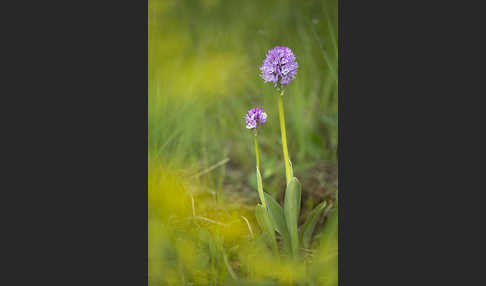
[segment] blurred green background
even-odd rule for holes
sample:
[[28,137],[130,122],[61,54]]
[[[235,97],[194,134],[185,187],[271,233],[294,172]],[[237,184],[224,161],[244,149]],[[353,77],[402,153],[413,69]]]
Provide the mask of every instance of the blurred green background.
[[255,164],[252,133],[245,128],[244,116],[249,108],[261,105],[268,116],[267,122],[259,131],[260,157],[264,188],[282,203],[285,180],[275,88],[261,79],[259,69],[269,49],[277,45],[289,46],[296,56],[299,67],[296,79],[288,86],[284,100],[289,151],[295,174],[303,184],[302,220],[311,208],[323,200],[335,201],[337,189],[338,104],[337,65],[338,52],[337,39],[337,0],[310,1],[149,0],[148,21],[148,66],[149,204],[149,285],[274,285],[298,282],[304,285],[337,285],[337,212],[335,208],[325,213],[316,230],[313,246],[304,262],[294,265],[266,257],[266,250],[253,237],[258,237],[258,228],[252,211],[258,200],[256,191]]

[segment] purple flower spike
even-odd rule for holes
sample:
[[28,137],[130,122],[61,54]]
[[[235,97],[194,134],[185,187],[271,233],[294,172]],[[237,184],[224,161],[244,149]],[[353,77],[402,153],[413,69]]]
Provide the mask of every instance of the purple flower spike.
[[282,85],[286,85],[290,83],[295,77],[297,72],[298,64],[295,56],[290,48],[283,46],[277,46],[268,52],[267,56],[260,68],[262,74],[261,75],[265,82],[273,82],[275,87]]
[[245,118],[246,122],[246,128],[256,130],[257,127],[265,123],[267,118],[267,114],[265,112],[264,113],[262,108],[253,108],[248,111],[248,113]]

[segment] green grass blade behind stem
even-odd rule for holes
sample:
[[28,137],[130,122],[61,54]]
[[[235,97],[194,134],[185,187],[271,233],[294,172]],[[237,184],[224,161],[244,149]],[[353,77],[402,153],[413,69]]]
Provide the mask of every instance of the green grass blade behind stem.
[[327,205],[327,201],[324,201],[319,204],[310,212],[308,217],[302,228],[300,235],[300,241],[302,242],[302,246],[305,248],[309,248],[310,243],[314,229],[321,214]]
[[293,166],[290,160],[289,161],[290,174],[291,178],[294,177],[293,168]]

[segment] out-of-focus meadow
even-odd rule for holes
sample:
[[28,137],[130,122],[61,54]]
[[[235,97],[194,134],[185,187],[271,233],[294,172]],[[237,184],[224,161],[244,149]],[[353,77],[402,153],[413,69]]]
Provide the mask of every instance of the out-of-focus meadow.
[[[338,130],[337,55],[337,0],[281,1],[165,0],[149,0],[148,22],[148,59],[149,207],[148,219],[149,233],[149,285],[291,285],[337,285],[337,144]],[[313,207],[325,199],[330,205],[319,220],[310,246],[302,251],[302,261],[274,257],[261,240],[254,213],[258,198],[256,187],[255,162],[252,133],[245,128],[244,116],[249,108],[261,105],[268,115],[267,123],[259,129],[260,160],[264,189],[282,204],[285,187],[285,177],[275,88],[260,78],[259,68],[268,51],[278,44],[292,48],[299,65],[297,76],[289,85],[284,98],[288,146],[295,174],[302,183],[302,222]]]

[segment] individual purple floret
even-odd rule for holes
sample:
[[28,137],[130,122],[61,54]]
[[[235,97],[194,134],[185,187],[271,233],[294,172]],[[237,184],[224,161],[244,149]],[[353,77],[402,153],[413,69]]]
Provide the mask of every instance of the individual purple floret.
[[256,130],[257,127],[265,123],[266,121],[267,115],[263,110],[262,108],[256,108],[250,109],[247,114],[245,118],[246,122],[246,128]]
[[287,47],[283,46],[277,46],[269,51],[260,69],[262,74],[261,75],[265,82],[273,82],[275,87],[279,85],[286,85],[292,81],[295,77],[297,72],[298,64],[299,63],[295,62],[296,58],[291,49]]

